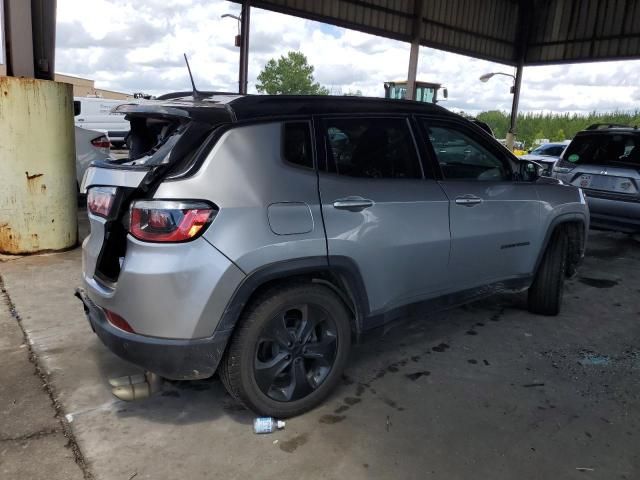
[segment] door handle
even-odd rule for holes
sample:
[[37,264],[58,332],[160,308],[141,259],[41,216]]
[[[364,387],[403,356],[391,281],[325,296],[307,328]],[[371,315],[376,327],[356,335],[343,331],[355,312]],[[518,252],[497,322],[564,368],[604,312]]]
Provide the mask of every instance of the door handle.
[[478,197],[471,195],[464,195],[466,196],[457,197],[455,200],[455,204],[470,207],[477,205],[483,202],[483,200],[479,197]]
[[340,210],[346,210],[354,212],[358,212],[370,207],[375,203],[371,200],[360,197],[348,197],[346,198],[338,199],[333,202],[333,207]]

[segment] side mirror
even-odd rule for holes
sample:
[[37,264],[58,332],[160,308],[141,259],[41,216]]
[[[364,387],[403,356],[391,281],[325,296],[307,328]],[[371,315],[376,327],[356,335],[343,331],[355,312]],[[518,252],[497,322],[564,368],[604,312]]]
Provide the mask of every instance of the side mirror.
[[545,171],[545,167],[536,162],[531,161],[527,160],[520,160],[520,175],[522,180],[525,181],[533,182],[540,178]]
[[76,101],[73,102],[74,106],[74,117],[79,115],[81,112],[81,102],[76,100]]
[[443,92],[443,97],[444,99],[448,99],[448,90],[447,88],[443,88],[442,94]]

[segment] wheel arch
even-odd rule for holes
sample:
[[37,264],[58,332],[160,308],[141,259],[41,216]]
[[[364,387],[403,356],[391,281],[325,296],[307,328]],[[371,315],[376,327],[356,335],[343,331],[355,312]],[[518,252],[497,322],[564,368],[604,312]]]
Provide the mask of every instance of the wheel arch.
[[363,330],[362,326],[363,320],[368,313],[368,302],[362,278],[358,269],[354,262],[346,257],[331,257],[320,256],[295,259],[272,263],[255,270],[249,274],[238,287],[229,301],[215,331],[226,331],[234,329],[242,313],[251,300],[264,291],[278,284],[298,282],[307,282],[325,285],[336,293],[351,312],[351,327],[354,339],[358,339]]
[[534,270],[534,274],[537,272],[550,241],[557,230],[562,229],[566,231],[568,235],[569,249],[568,255],[567,276],[573,276],[584,255],[586,245],[587,229],[587,221],[584,215],[580,213],[572,213],[558,216],[553,219],[548,226],[542,246],[537,257]]

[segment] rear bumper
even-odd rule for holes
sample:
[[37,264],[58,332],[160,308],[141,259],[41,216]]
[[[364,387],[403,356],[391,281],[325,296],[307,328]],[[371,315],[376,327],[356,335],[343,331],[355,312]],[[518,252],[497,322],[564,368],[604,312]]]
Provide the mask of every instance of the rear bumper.
[[608,230],[626,233],[636,233],[640,232],[640,220],[614,216],[597,214],[591,213],[591,228],[598,230]]
[[602,229],[619,231],[631,233],[640,232],[640,202],[634,199],[630,200],[619,198],[607,198],[606,194],[587,190],[585,193],[589,207],[591,220],[591,226],[595,229]]
[[83,243],[83,286],[88,297],[98,306],[112,311],[125,319],[137,333],[147,337],[190,340],[210,337],[216,329],[230,299],[245,276],[243,272],[202,237],[186,243],[152,243],[142,242],[128,235],[126,249],[117,283],[108,285],[97,280],[95,274],[97,261],[102,253],[104,234],[104,220],[89,214],[91,233]]
[[82,301],[85,313],[92,328],[106,347],[119,357],[159,376],[174,380],[188,380],[206,378],[213,375],[224,353],[231,331],[216,332],[210,337],[192,340],[170,339],[159,338],[129,333],[115,327],[108,322],[103,310],[99,307],[88,297],[83,289],[76,289],[76,296]]

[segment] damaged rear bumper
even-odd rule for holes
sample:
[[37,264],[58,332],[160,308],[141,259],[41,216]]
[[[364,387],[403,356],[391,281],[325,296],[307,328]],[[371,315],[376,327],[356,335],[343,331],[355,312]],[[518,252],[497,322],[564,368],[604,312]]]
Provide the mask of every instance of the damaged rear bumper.
[[87,318],[92,328],[106,347],[121,358],[162,377],[174,380],[189,380],[205,378],[213,375],[224,353],[231,331],[216,332],[210,337],[192,340],[170,339],[151,337],[127,332],[115,327],[109,323],[103,310],[99,307],[88,297],[83,289],[77,288],[75,295],[82,301]]

